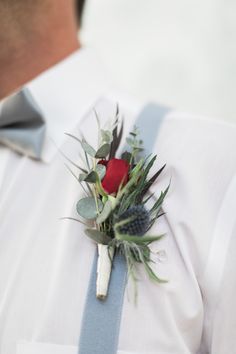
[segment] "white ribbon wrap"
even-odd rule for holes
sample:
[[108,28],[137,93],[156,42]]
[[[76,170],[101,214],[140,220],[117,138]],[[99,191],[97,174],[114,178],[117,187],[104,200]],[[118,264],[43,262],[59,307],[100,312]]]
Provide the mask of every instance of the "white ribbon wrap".
[[112,262],[114,255],[114,248],[111,248],[111,246],[109,250],[107,245],[98,244],[98,252],[97,273],[96,294],[96,295],[98,299],[104,300],[107,296],[110,278],[112,267]]

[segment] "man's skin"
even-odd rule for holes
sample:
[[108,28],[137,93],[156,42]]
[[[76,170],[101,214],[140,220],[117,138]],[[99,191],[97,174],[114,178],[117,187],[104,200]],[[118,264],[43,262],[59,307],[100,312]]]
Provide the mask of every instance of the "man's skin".
[[0,0],[0,7],[0,100],[17,90],[23,85],[47,69],[63,59],[80,47],[78,39],[78,20],[76,16],[75,5],[75,0]]

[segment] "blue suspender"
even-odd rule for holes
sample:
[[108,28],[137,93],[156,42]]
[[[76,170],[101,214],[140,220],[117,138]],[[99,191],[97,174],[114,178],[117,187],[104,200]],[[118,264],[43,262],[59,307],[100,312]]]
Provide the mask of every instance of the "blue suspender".
[[[113,267],[109,287],[109,294],[105,301],[98,300],[96,297],[96,282],[97,260],[98,256],[96,251],[93,263],[83,315],[79,346],[79,354],[116,354],[118,345],[120,325],[124,295],[127,277],[127,270],[125,260],[122,255],[116,254],[113,261]],[[153,149],[161,123],[167,113],[170,109],[166,107],[154,104],[150,104],[145,107],[136,120],[135,125],[139,128],[144,141],[145,149],[145,153],[151,153]]]

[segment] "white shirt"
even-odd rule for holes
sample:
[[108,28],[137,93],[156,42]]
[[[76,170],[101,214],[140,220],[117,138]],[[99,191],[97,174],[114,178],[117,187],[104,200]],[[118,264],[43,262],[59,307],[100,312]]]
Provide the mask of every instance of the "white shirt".
[[[94,106],[102,121],[114,115],[117,101],[125,118],[125,129],[124,136],[128,134],[137,115],[143,106],[112,88],[94,52],[83,48],[29,83],[27,87],[44,114],[47,124],[47,135],[41,163],[16,154],[1,145],[0,150],[0,354],[77,354],[82,313],[96,245],[84,235],[83,225],[72,221],[59,220],[62,216],[76,217],[75,204],[84,195],[77,182],[64,166],[65,159],[59,150],[75,161],[79,160],[80,145],[63,133],[68,132],[78,135],[81,130],[92,144],[96,144],[97,128],[93,110]],[[167,258],[156,257],[157,262],[152,266],[159,276],[169,280],[168,284],[158,285],[149,281],[140,268],[138,287],[139,294],[137,307],[132,300],[132,284],[128,284],[124,300],[118,349],[118,354],[165,354],[210,353],[221,354],[236,353],[236,319],[232,314],[235,304],[236,283],[235,279],[236,251],[235,243],[236,219],[235,215],[236,201],[236,126],[179,112],[173,111],[165,116],[153,152],[158,154],[157,168],[167,163],[165,171],[153,189],[157,194],[166,187],[171,176],[171,189],[164,205],[165,214],[153,228],[152,234],[167,233],[162,241],[151,245],[154,251],[165,251]]]

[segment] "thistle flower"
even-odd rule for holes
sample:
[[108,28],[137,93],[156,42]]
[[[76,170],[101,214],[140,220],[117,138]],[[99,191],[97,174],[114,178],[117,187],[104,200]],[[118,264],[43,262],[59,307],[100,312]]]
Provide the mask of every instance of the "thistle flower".
[[125,234],[143,236],[146,232],[148,228],[150,220],[149,212],[148,212],[144,206],[140,204],[141,205],[136,205],[131,207],[124,212],[120,217],[118,221],[120,221],[131,218],[131,220],[125,224],[121,226],[120,225],[119,231],[120,233]]

